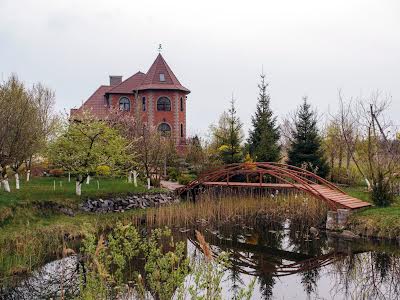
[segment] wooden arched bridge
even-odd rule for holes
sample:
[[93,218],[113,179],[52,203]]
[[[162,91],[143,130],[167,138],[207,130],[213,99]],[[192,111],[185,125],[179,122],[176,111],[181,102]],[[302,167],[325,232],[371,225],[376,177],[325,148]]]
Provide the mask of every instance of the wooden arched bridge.
[[277,189],[295,189],[303,191],[327,203],[330,208],[335,209],[341,208],[354,209],[370,206],[371,204],[350,196],[335,185],[311,172],[294,166],[284,164],[269,162],[252,162],[250,163],[239,163],[226,165],[221,168],[212,170],[203,174],[185,186],[177,190],[178,194],[182,195],[190,192],[195,193],[200,189],[204,187],[239,187]]

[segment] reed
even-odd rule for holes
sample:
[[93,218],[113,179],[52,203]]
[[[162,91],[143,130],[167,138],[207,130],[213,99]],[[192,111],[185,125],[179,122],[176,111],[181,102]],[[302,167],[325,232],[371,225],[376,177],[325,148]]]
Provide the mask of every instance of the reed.
[[184,202],[178,205],[173,205],[146,211],[142,216],[138,215],[132,216],[131,222],[139,226],[145,224],[151,227],[169,226],[172,227],[190,227],[194,225],[213,223],[224,223],[233,222],[251,224],[258,223],[279,222],[290,219],[292,223],[297,223],[308,226],[317,226],[324,222],[328,208],[325,203],[304,193],[287,193],[283,194],[273,193],[254,193],[235,191],[231,193],[222,193],[211,190],[204,193],[195,202],[189,201]]

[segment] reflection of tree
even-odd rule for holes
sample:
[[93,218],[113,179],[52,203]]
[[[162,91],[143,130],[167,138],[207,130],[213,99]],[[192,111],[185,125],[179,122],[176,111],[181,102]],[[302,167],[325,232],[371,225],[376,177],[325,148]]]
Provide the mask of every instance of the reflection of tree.
[[263,276],[261,276],[258,278],[258,282],[260,286],[260,292],[264,299],[269,300],[267,299],[272,299],[273,293],[273,286],[275,285],[276,281],[273,274],[267,274]]
[[387,276],[389,271],[392,264],[391,256],[383,252],[384,253],[374,253],[372,254],[375,265],[376,270],[380,273],[380,277],[381,281],[384,281],[385,277]]
[[364,299],[400,299],[400,257],[386,253],[372,252],[352,255],[335,264],[332,273],[336,276],[335,288],[336,292],[344,292],[349,298]]
[[[265,233],[259,235],[258,244],[259,245],[272,247],[278,249],[282,249],[282,243],[283,235],[281,234],[282,226],[281,224],[276,224],[272,228],[276,233],[265,230],[263,232]],[[260,292],[264,299],[271,299],[273,295],[273,288],[276,282],[275,275],[274,273],[264,273],[258,277],[258,281],[260,288]],[[261,267],[264,263],[261,254],[258,258],[258,263]]]
[[[230,267],[229,273],[229,277],[228,277],[231,283],[231,287],[230,290],[232,291],[233,295],[232,299],[238,299],[238,294],[240,290],[243,285],[243,280],[241,277],[241,273],[239,268],[237,264],[233,263]],[[230,256],[233,261],[239,259],[239,253],[236,249],[232,248],[230,252]],[[238,235],[236,230],[234,230],[232,236],[232,241],[234,242],[238,242]]]
[[319,278],[319,269],[317,268],[309,270],[301,273],[301,281],[303,285],[305,292],[309,295],[312,293],[316,292],[317,282]]
[[28,277],[12,283],[8,286],[4,286],[4,282],[0,281],[0,299],[19,299],[23,300],[40,299],[59,299],[62,294],[65,299],[71,299],[77,296],[79,291],[79,278],[78,269],[79,265],[76,256],[72,256],[62,259],[53,261],[47,264],[40,269],[36,271]]

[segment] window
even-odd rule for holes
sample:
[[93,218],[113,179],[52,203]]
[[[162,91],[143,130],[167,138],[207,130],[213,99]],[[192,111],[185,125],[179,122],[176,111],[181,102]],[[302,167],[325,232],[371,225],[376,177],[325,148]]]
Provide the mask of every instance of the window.
[[180,124],[180,135],[182,139],[184,137],[183,124]]
[[146,98],[144,97],[142,97],[142,111],[146,111]]
[[164,82],[165,80],[165,74],[164,73],[160,73],[159,76],[160,82]]
[[162,136],[170,136],[171,134],[171,129],[170,125],[169,125],[166,123],[161,123],[158,127],[158,131],[160,132]]
[[180,99],[180,109],[183,113],[184,109],[184,104],[182,96]]
[[119,101],[119,107],[121,111],[130,111],[130,100],[126,97],[121,97]]
[[166,97],[160,97],[157,101],[157,110],[160,111],[171,111],[171,104],[170,100]]

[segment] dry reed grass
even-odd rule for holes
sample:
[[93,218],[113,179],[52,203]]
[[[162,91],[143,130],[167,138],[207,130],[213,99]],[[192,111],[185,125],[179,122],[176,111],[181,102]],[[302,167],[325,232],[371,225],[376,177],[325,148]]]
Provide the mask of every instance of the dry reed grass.
[[249,224],[268,222],[280,222],[289,219],[293,222],[309,226],[314,226],[323,223],[328,209],[326,204],[320,200],[303,193],[272,194],[268,193],[261,194],[257,193],[251,194],[247,192],[242,193],[237,191],[222,194],[211,190],[204,193],[194,202],[190,201],[186,201],[178,205],[172,205],[146,211],[142,216],[133,216],[131,221],[135,224],[139,226],[144,224],[151,227],[167,226],[172,227],[189,227],[193,225],[205,225],[209,223],[219,223],[236,222]]

